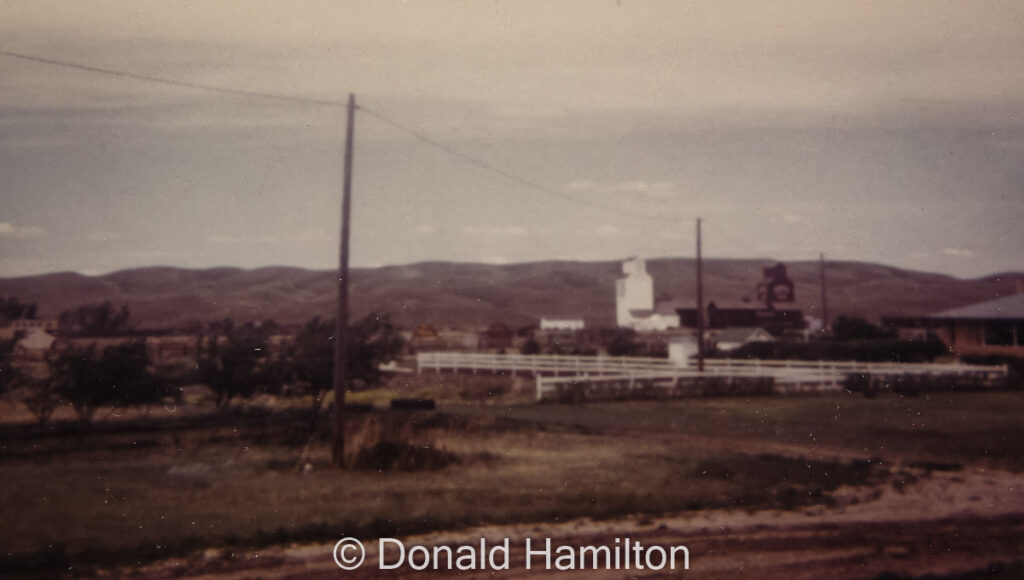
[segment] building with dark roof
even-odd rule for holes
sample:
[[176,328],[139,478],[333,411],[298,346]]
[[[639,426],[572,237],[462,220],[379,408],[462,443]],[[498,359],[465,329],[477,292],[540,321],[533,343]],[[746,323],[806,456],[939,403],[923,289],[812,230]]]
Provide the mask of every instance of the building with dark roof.
[[950,348],[955,355],[985,355],[1024,356],[1024,294],[1016,294],[948,310],[927,317],[940,323],[938,335]]

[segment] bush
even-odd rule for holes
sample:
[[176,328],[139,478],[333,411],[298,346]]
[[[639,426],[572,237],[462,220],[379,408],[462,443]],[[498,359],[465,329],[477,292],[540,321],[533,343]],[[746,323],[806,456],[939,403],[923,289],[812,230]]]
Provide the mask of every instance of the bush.
[[1011,389],[1018,390],[1024,389],[1024,358],[1020,357],[993,355],[975,355],[962,357],[963,362],[970,364],[985,365],[1007,365],[1007,373],[1006,386]]
[[810,360],[878,362],[904,362],[909,363],[932,362],[935,358],[948,352],[947,347],[938,340],[920,341],[886,339],[882,340],[825,341],[801,343],[779,342],[756,342],[743,345],[732,354],[732,358],[739,358],[773,360]]
[[643,350],[643,345],[633,340],[632,333],[628,333],[623,331],[616,334],[607,347],[607,353],[611,356],[636,356]]
[[772,395],[775,380],[771,377],[737,378],[730,380],[720,377],[712,377],[703,382],[701,389],[701,396],[708,397],[738,396],[743,397]]

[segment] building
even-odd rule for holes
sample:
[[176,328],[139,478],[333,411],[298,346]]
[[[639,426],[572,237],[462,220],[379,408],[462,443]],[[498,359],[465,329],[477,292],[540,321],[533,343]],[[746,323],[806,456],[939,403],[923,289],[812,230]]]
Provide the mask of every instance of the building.
[[57,333],[58,325],[58,321],[53,319],[16,319],[5,325],[0,327],[0,339],[9,340],[13,338],[19,332],[25,333],[31,330],[41,330],[51,334]]
[[583,319],[557,319],[541,318],[539,329],[542,331],[576,331],[584,329],[585,323]]
[[623,272],[626,276],[616,281],[616,319],[618,327],[631,328],[640,332],[650,332],[663,331],[680,326],[680,320],[672,304],[655,304],[653,280],[646,270],[646,265],[644,259],[634,257],[623,262]]
[[[721,329],[737,327],[761,327],[774,336],[803,334],[807,326],[802,310],[795,303],[795,286],[788,277],[785,264],[780,263],[764,269],[764,277],[756,286],[758,301],[730,303],[720,300],[710,300],[705,308],[706,329]],[[619,327],[631,328],[639,332],[663,332],[678,328],[695,329],[697,325],[697,309],[695,305],[685,306],[679,302],[654,302],[653,278],[647,273],[645,262],[642,258],[632,258],[623,262],[623,273],[627,275],[616,282],[616,318]]]
[[[793,283],[788,277],[784,264],[780,263],[764,269],[764,278],[756,286],[758,301],[729,302],[718,299],[711,300],[705,308],[705,328],[714,331],[736,328],[759,328],[765,330],[770,336],[804,336],[803,331],[808,327],[803,312],[795,303],[795,288]],[[681,325],[685,328],[697,328],[697,307],[678,309]]]
[[712,334],[711,338],[716,349],[721,352],[731,352],[736,350],[746,344],[754,342],[772,342],[776,339],[762,327],[730,327]]
[[57,339],[41,327],[31,327],[23,331],[24,335],[15,343],[13,353],[13,360],[20,362],[38,362],[45,361],[47,354],[51,353]]
[[895,334],[899,340],[911,340],[924,341],[934,338],[938,329],[942,326],[941,322],[927,317],[919,317],[890,316],[881,318],[881,325],[883,329],[887,329]]
[[1024,356],[1024,294],[1016,294],[937,313],[927,318],[940,324],[937,334],[956,356],[977,355]]

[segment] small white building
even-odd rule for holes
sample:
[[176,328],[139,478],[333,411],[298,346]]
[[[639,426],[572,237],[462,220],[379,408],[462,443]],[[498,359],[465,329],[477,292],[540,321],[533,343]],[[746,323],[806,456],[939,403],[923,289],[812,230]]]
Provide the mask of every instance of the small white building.
[[557,319],[541,318],[539,330],[544,331],[572,331],[583,330],[585,326],[585,323],[583,319]]

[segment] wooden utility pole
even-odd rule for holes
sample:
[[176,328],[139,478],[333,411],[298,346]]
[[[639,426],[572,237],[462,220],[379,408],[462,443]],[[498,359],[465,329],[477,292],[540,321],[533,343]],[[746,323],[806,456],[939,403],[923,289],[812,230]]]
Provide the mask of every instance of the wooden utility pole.
[[338,296],[336,321],[333,383],[334,399],[332,459],[334,466],[345,467],[345,443],[344,439],[345,417],[345,403],[347,387],[348,314],[350,217],[351,211],[351,181],[352,173],[355,97],[350,93],[347,112],[347,126],[344,157],[342,212],[340,235],[340,256],[338,278]]
[[822,314],[823,318],[822,325],[822,334],[828,334],[829,322],[827,300],[824,253],[820,253],[820,280],[821,294]]
[[697,321],[698,372],[704,372],[704,367],[705,347],[704,342],[705,326],[703,300],[702,267],[701,226],[701,218],[698,218],[696,224],[696,258],[697,280],[697,303],[696,307]]

